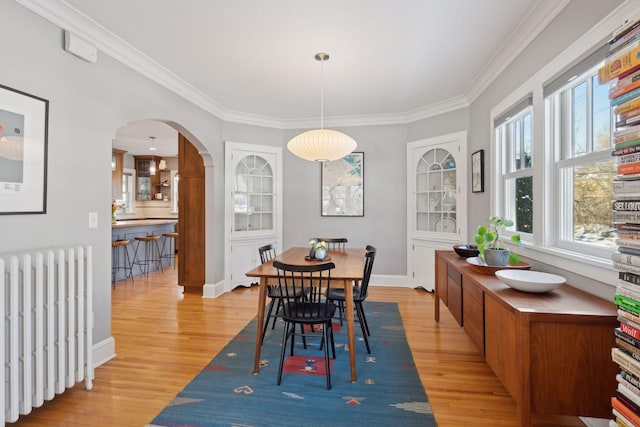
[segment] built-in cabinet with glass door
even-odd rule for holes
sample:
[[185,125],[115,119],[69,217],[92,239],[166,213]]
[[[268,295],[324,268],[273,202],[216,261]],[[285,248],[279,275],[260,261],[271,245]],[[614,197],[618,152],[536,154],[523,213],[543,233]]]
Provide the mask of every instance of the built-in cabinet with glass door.
[[281,148],[228,142],[225,146],[225,188],[228,195],[225,218],[226,222],[225,236],[229,250],[225,252],[226,280],[231,289],[240,285],[250,285],[254,279],[247,278],[245,273],[260,263],[258,248],[263,245],[275,243],[280,253],[279,245],[282,240],[281,203],[280,197],[282,185],[280,173],[281,157]]
[[452,245],[460,242],[466,235],[466,199],[467,195],[466,152],[466,131],[413,142],[407,145],[407,193],[408,274],[410,282],[415,286],[421,286],[429,290],[434,289],[435,249],[446,248],[451,249]]

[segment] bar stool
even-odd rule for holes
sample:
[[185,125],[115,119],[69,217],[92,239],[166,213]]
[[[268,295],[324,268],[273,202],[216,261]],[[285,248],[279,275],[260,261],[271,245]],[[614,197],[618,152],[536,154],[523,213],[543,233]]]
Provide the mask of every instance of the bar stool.
[[[163,238],[163,242],[161,255],[161,259],[168,258],[169,260],[169,265],[171,265],[171,260],[173,260],[173,266],[175,271],[175,243],[180,234],[176,232],[171,232],[169,233],[162,233]],[[169,239],[169,252],[165,254],[165,246]]]
[[[160,248],[158,242],[160,235],[150,235],[148,236],[134,237],[137,242],[133,261],[132,265],[139,265],[142,274],[143,272],[147,278],[150,268],[150,264],[156,263],[156,269],[159,267],[163,273],[163,270],[160,256],[161,254]],[[144,259],[140,260],[138,248],[142,242],[144,245]]]
[[[132,265],[127,248],[128,243],[129,245],[129,240],[123,239],[119,239],[121,240],[112,241],[112,285],[115,289],[115,284],[117,272],[119,269],[123,269],[125,274],[125,278],[130,278],[134,282],[132,271]],[[124,264],[123,266],[120,266],[120,258],[119,249],[122,248],[124,252],[122,256]],[[128,269],[128,275],[126,274]]]

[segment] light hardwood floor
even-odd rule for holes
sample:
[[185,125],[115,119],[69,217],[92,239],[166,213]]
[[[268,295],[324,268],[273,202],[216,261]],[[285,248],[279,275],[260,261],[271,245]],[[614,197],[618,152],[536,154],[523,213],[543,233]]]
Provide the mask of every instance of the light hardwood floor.
[[[176,285],[176,275],[170,267],[163,273],[152,273],[148,279],[136,278],[134,285],[129,281],[119,281],[112,293],[112,334],[115,339],[117,357],[96,369],[93,390],[87,391],[80,384],[22,418],[13,426],[80,426],[84,427],[127,426],[145,426],[256,314],[258,287],[239,288],[216,299],[207,299],[191,294],[182,295]],[[480,426],[517,426],[515,404],[473,345],[445,308],[439,325],[433,321],[433,295],[422,289],[370,287],[370,301],[397,301],[403,318],[407,336],[419,374],[428,396],[439,427]],[[536,420],[536,426],[584,426],[576,417],[557,417]]]

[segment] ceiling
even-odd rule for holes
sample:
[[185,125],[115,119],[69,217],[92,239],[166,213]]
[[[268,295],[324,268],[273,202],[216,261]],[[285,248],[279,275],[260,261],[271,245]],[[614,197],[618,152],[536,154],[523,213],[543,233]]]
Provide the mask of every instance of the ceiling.
[[[155,70],[144,74],[159,81],[171,80],[169,87],[225,120],[285,128],[318,127],[320,114],[321,66],[313,57],[318,52],[327,52],[331,59],[324,64],[324,113],[326,126],[383,123],[404,123],[466,106],[491,82],[569,1],[554,0],[182,0],[16,0],[67,29],[72,30],[96,45],[102,54],[107,53],[141,71],[141,67]],[[147,140],[150,133],[138,128],[128,136]]]

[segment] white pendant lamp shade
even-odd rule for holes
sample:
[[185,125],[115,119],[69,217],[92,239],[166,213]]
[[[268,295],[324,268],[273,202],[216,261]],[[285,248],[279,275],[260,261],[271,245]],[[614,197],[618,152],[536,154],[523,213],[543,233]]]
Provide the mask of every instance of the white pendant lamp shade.
[[321,92],[320,96],[321,104],[321,128],[304,132],[296,136],[288,142],[287,146],[290,152],[299,157],[305,160],[322,162],[340,159],[349,154],[356,148],[357,144],[354,139],[343,133],[334,130],[324,129],[323,110],[323,62],[329,60],[329,55],[325,53],[319,53],[315,55],[315,59],[321,62]]
[[349,154],[356,148],[357,144],[354,139],[343,133],[334,130],[326,129],[314,129],[300,134],[289,141],[287,147],[293,154],[303,159],[311,161],[331,161],[340,159]]

